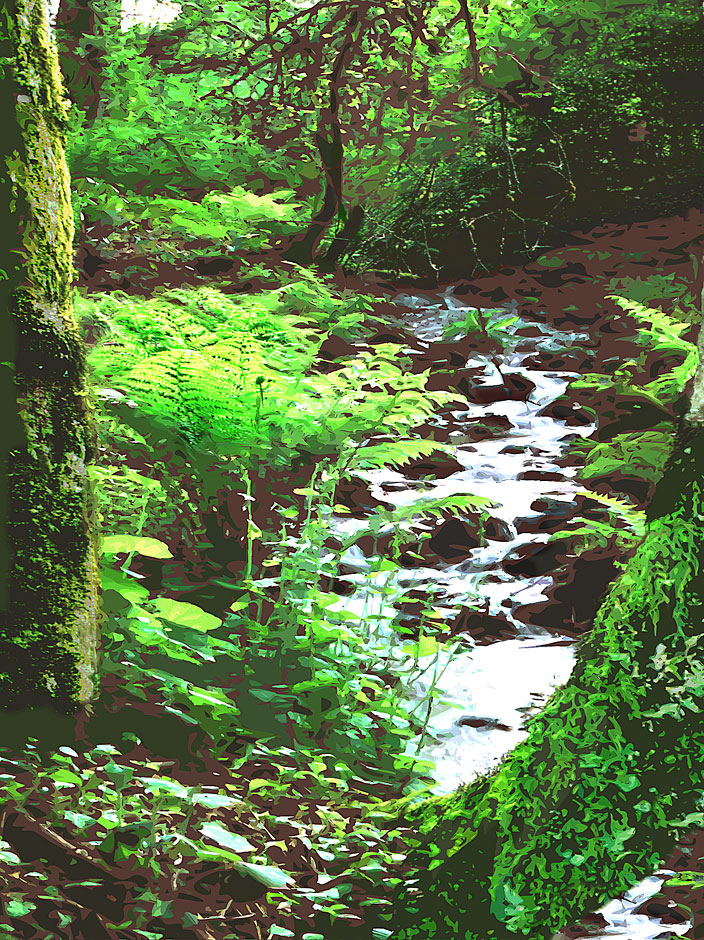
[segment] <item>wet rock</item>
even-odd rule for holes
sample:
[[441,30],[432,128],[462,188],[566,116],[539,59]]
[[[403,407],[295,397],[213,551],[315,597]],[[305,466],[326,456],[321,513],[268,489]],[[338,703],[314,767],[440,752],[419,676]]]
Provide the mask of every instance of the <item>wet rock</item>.
[[405,491],[409,488],[406,482],[398,481],[400,482],[389,482],[382,484],[381,488],[384,493],[392,493]]
[[[582,307],[574,307],[564,310],[562,316],[555,316],[554,321],[555,325],[564,327],[565,326],[569,327],[577,323],[581,327],[594,324],[601,320],[603,324],[603,312],[600,310],[589,310],[588,306]],[[599,327],[601,330],[601,322]]]
[[520,373],[502,373],[495,365],[487,365],[480,373],[475,370],[467,370],[466,374],[459,379],[455,386],[472,404],[485,405],[510,400],[526,401],[535,388],[535,384]]
[[673,900],[666,900],[656,897],[646,901],[634,910],[634,914],[641,914],[658,920],[664,924],[681,924],[689,921],[689,915],[684,913]]
[[355,543],[366,557],[377,556],[389,556],[392,552],[392,546],[394,535],[393,527],[385,531],[373,534],[367,534],[360,537]]
[[526,401],[536,388],[536,384],[529,379],[525,375],[518,373],[510,373],[505,375],[505,385],[509,388],[511,400]]
[[560,468],[583,467],[586,462],[584,454],[575,449],[567,452],[564,456],[560,457],[555,460],[555,465]]
[[365,344],[372,346],[384,344],[392,344],[406,346],[409,342],[409,338],[407,334],[400,331],[398,333],[378,332],[365,340]]
[[432,440],[439,443],[447,443],[451,433],[462,433],[464,430],[464,425],[455,418],[451,410],[444,410],[440,409],[437,414],[430,417],[421,425],[417,429],[417,433],[424,438]]
[[501,562],[503,570],[510,575],[518,577],[538,577],[554,570],[565,563],[565,558],[571,543],[566,539],[557,539],[547,544],[533,544],[523,545],[511,551]]
[[619,516],[614,514],[605,506],[597,500],[584,495],[579,495],[575,497],[578,508],[579,515],[590,520],[600,522],[610,523],[616,528],[621,528],[626,526],[625,521]]
[[546,498],[546,499],[535,500],[531,507],[542,514],[535,516],[518,517],[514,523],[518,534],[543,532],[550,533],[560,530],[568,522],[574,518],[578,511],[578,503],[574,501],[564,501]]
[[485,405],[492,404],[497,402],[509,400],[510,396],[509,391],[503,384],[487,384],[481,385],[461,380],[456,387],[467,399],[470,403],[478,405]]
[[[407,543],[401,546],[399,561],[402,566],[411,568],[436,565],[439,560],[455,563],[465,559],[473,549],[482,546],[485,542],[482,515],[446,519],[438,524],[431,537],[414,543]],[[425,527],[417,526],[417,531]]]
[[466,429],[466,433],[469,440],[474,441],[479,441],[490,438],[495,438],[500,437],[509,432],[513,426],[507,417],[500,415],[486,415],[480,418],[473,419]]
[[652,429],[657,427],[665,421],[672,422],[673,414],[665,408],[637,398],[623,394],[618,397],[618,402],[607,408],[603,407],[599,409],[602,416],[595,437],[600,442],[612,440],[618,434]]
[[466,394],[465,390],[481,382],[484,371],[482,367],[471,368],[457,367],[459,368],[441,369],[431,372],[426,382],[426,388],[431,391],[441,391],[460,392]]
[[593,364],[593,357],[586,353],[575,350],[560,352],[553,352],[542,350],[528,356],[523,362],[523,366],[530,369],[545,371],[564,371],[578,373],[589,371]]
[[515,445],[508,445],[502,449],[500,453],[504,454],[519,455],[532,454],[530,455],[537,456],[544,452],[538,447],[531,445],[527,446]]
[[358,354],[358,350],[353,344],[334,334],[330,334],[323,342],[318,352],[317,360],[315,364],[317,371],[324,372],[328,372],[341,367],[343,363],[336,362],[336,360],[347,357],[352,358]]
[[517,476],[517,480],[554,481],[563,481],[565,478],[564,474],[557,471],[538,469],[530,469],[520,472]]
[[465,609],[459,612],[450,625],[450,633],[454,636],[460,634],[469,634],[478,645],[488,645],[495,642],[514,638],[516,634],[516,628],[507,617],[492,615],[486,612]]
[[596,422],[597,418],[596,412],[592,408],[586,407],[570,400],[562,396],[551,403],[547,405],[538,412],[538,416],[544,416],[563,421],[569,426],[585,426]]
[[354,476],[340,482],[337,487],[334,501],[349,510],[351,516],[365,516],[371,511],[380,508],[391,509],[391,505],[377,498],[371,494],[369,485],[364,479]]
[[560,512],[566,506],[570,506],[577,505],[576,500],[566,500],[548,496],[536,498],[529,507],[536,512],[547,513]]
[[463,347],[460,343],[433,343],[427,348],[412,352],[413,371],[417,373],[428,370],[434,371],[451,369],[458,370],[464,369],[468,356],[467,344]]
[[513,537],[510,526],[503,519],[492,517],[485,522],[484,529],[484,534],[487,539],[493,541],[510,541]]
[[620,572],[616,562],[624,558],[623,553],[612,542],[605,548],[587,552],[570,562],[568,580],[546,589],[547,600],[540,603],[524,605],[516,609],[513,615],[523,623],[559,630],[570,635],[578,635],[590,626],[612,581]]
[[517,328],[514,335],[530,338],[544,337],[544,334],[540,327],[536,325],[530,325]]
[[486,730],[493,730],[510,731],[514,729],[492,717],[464,716],[457,720],[455,724],[461,727],[468,727]]
[[423,478],[438,479],[443,479],[460,472],[464,472],[466,468],[454,458],[441,457],[436,460],[432,458],[422,458],[403,466],[402,471],[405,476],[413,480],[418,480]]
[[443,522],[432,537],[427,542],[428,547],[432,553],[447,561],[453,561],[466,557],[469,552],[483,544],[480,519],[469,521],[453,518]]
[[597,912],[583,917],[577,922],[561,929],[559,933],[554,936],[553,940],[584,940],[584,938],[589,936],[603,934],[603,929],[609,926],[609,923],[602,914]]
[[523,455],[528,452],[529,452],[527,448],[519,445],[508,445],[500,451],[501,454],[516,455]]

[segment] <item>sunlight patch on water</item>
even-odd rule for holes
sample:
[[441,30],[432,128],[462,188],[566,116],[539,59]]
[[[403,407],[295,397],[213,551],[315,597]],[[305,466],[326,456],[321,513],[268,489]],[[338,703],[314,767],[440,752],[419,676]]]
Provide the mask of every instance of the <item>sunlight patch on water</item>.
[[[418,753],[418,758],[435,762],[433,793],[446,794],[490,770],[527,735],[524,725],[527,714],[540,708],[553,690],[568,679],[574,664],[573,647],[556,646],[554,637],[509,640],[458,653],[444,652],[439,658],[439,680],[428,720],[428,738]],[[431,668],[422,679],[416,680],[409,691],[415,703],[427,702],[434,673]],[[409,753],[416,753],[417,744],[409,746]]]

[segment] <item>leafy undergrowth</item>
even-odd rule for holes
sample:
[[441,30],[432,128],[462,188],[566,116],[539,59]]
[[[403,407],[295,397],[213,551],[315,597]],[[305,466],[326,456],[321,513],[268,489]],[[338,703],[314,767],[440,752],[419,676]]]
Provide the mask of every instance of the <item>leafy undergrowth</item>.
[[[0,929],[22,937],[147,937],[317,937],[318,922],[353,927],[385,904],[398,876],[387,875],[403,863],[402,841],[360,818],[360,807],[425,787],[428,765],[416,757],[424,727],[406,704],[401,687],[421,671],[417,660],[434,644],[432,616],[389,663],[390,624],[375,609],[385,592],[372,586],[364,610],[347,610],[329,590],[345,547],[332,543],[328,531],[339,485],[357,468],[403,464],[444,448],[415,435],[413,429],[457,396],[425,390],[426,376],[403,368],[403,336],[371,346],[364,341],[381,322],[369,302],[304,273],[277,289],[233,297],[208,289],[169,291],[143,302],[120,294],[78,300],[84,329],[92,343],[91,373],[98,400],[99,459],[93,471],[103,531],[103,655],[101,696],[70,744],[52,749],[31,741],[24,755],[5,750],[1,771],[6,804],[2,869],[10,885]],[[345,349],[341,359],[325,357],[328,336]]]
[[[123,755],[117,747],[102,744],[82,753],[64,745],[48,761],[37,758],[31,741],[23,758],[3,758],[0,767],[7,800],[4,816],[5,840],[0,851],[5,917],[0,927],[9,937],[110,936],[151,938],[299,936],[307,923],[309,934],[324,911],[327,919],[359,923],[368,904],[388,905],[378,884],[378,873],[397,867],[404,859],[402,838],[359,818],[359,810],[338,802],[332,807],[320,799],[317,782],[325,772],[325,755],[306,756],[304,752],[252,744],[241,758],[221,763],[204,759],[196,771],[189,771],[138,746]],[[364,884],[370,887],[369,899],[363,893]]]
[[[688,381],[693,377],[697,362],[697,345],[684,337],[691,332],[692,318],[697,315],[694,305],[683,300],[683,284],[670,277],[656,276],[650,281],[626,279],[610,283],[621,291],[608,297],[626,314],[619,328],[621,347],[637,352],[633,358],[603,363],[603,371],[583,374],[569,384],[569,394],[577,400],[602,401],[602,412],[612,417],[619,399],[627,400],[630,411],[644,403],[651,406],[658,424],[657,428],[608,434],[606,440],[587,438],[573,442],[570,451],[583,459],[578,478],[587,488],[578,494],[599,504],[608,515],[604,520],[588,519],[552,534],[550,540],[560,541],[567,534],[575,540],[572,550],[578,553],[606,546],[611,539],[624,556],[630,554],[646,535],[644,504],[648,501],[665,468],[673,446],[675,427],[672,419],[682,401],[682,395]],[[644,304],[633,298],[649,298],[655,290],[678,303],[670,315],[661,308]],[[635,497],[631,499],[619,489],[620,480],[636,481]],[[614,403],[608,411],[603,402]]]

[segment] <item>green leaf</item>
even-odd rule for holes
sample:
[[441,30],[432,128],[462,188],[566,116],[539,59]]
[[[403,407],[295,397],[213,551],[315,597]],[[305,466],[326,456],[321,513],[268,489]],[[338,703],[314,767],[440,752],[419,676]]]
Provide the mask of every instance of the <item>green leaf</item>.
[[416,658],[421,658],[437,654],[440,645],[436,639],[430,636],[422,636],[417,642],[409,644],[405,644],[402,648],[405,653]]
[[245,853],[255,851],[255,847],[244,837],[234,834],[218,823],[206,823],[200,830],[204,837],[216,842],[220,846],[236,853]]
[[95,821],[92,817],[85,814],[68,810],[64,812],[64,817],[79,829],[84,829],[91,825]]
[[242,862],[237,866],[237,868],[250,874],[253,878],[272,890],[286,888],[294,884],[292,877],[287,873],[275,866],[268,866]]
[[221,626],[222,620],[204,611],[195,605],[185,602],[164,598],[156,598],[154,603],[160,615],[166,619],[180,625],[203,631],[211,630]]
[[164,559],[173,557],[167,545],[158,539],[146,537],[140,537],[129,535],[112,535],[104,538],[102,542],[103,553],[108,554],[130,553],[135,552],[145,556],[160,559]]
[[193,803],[208,808],[224,808],[231,807],[237,804],[239,800],[235,798],[219,794],[202,793],[193,795],[191,799]]
[[143,784],[145,791],[155,794],[168,794],[181,799],[187,798],[188,794],[187,788],[173,780],[162,778],[137,777],[136,779]]
[[2,861],[14,865],[20,864],[20,858],[15,853],[11,851],[11,844],[0,839],[0,861]]
[[681,871],[666,879],[666,883],[669,887],[680,886],[687,887],[702,886],[704,883],[704,873],[695,871],[686,871]]
[[82,778],[73,772],[65,768],[61,768],[54,771],[52,775],[53,781],[57,784],[72,786],[80,786],[82,783]]
[[122,571],[116,571],[112,569],[103,569],[101,572],[101,579],[102,589],[104,592],[110,590],[114,591],[133,604],[137,604],[141,603],[147,599],[149,595],[148,590],[137,583],[135,579]]
[[20,918],[33,911],[36,909],[36,905],[31,902],[17,899],[13,899],[6,902],[5,906],[6,914],[12,918]]

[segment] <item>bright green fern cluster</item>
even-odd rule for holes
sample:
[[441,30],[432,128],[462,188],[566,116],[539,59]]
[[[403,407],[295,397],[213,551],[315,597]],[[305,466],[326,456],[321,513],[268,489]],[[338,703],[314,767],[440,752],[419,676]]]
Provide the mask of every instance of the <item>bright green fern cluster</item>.
[[325,295],[319,278],[303,278],[276,289],[245,295],[229,296],[209,288],[169,291],[147,301],[119,295],[82,302],[82,313],[104,334],[90,357],[95,383],[113,387],[137,401],[141,410],[167,426],[177,429],[187,441],[228,456],[287,464],[294,459],[336,454],[345,442],[382,429],[393,438],[402,438],[455,397],[446,393],[425,391],[426,376],[406,371],[399,345],[383,344],[340,362],[335,369],[321,373],[313,371],[315,356],[333,322],[342,331],[349,331],[369,314],[365,303],[352,296]]

